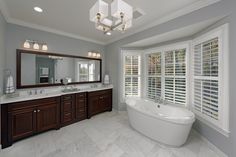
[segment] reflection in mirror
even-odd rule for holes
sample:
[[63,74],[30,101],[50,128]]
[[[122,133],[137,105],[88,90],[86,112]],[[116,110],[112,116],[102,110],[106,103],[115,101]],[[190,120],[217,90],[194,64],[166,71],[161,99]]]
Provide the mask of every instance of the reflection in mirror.
[[62,83],[65,78],[68,80],[68,83],[91,82],[100,81],[100,60],[87,59],[75,57],[67,57],[48,55],[41,55],[30,53],[21,53],[21,86],[32,85],[55,84]]

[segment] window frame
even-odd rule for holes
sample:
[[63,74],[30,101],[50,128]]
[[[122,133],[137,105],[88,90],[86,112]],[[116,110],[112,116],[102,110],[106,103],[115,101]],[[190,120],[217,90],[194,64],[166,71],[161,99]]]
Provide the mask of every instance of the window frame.
[[[191,75],[190,73],[191,81],[191,110],[196,114],[196,118],[211,127],[219,132],[225,136],[228,137],[230,132],[229,129],[229,75],[229,61],[228,63],[229,57],[228,59],[229,53],[229,25],[225,24],[205,33],[202,35],[193,39],[191,49],[192,47],[191,54],[191,61],[193,64],[191,64]],[[216,77],[218,81],[218,91],[220,96],[218,97],[219,119],[218,121],[212,119],[198,111],[194,109],[194,78],[200,77],[194,75],[194,48],[197,45],[212,39],[218,37],[219,46],[218,59],[218,64],[219,62],[218,69],[218,77]],[[220,104],[224,104],[225,105],[220,105]],[[212,80],[214,79],[209,79]]]
[[[148,67],[148,63],[147,58],[149,54],[154,54],[160,52],[161,52],[161,58],[162,56],[161,65],[163,65],[161,68],[161,97],[164,97],[165,89],[165,83],[162,82],[165,82],[165,52],[173,50],[186,49],[186,77],[185,75],[186,81],[186,102],[184,106],[179,105],[177,106],[189,108],[190,104],[189,93],[190,89],[189,88],[189,76],[188,78],[189,73],[190,65],[189,67],[190,56],[190,52],[191,40],[187,40],[189,41],[185,41],[172,44],[166,45],[159,47],[148,49],[144,50],[144,67],[145,71],[144,76],[144,86],[143,95],[147,100],[148,98],[147,94],[148,80],[148,70],[146,70]],[[150,98],[149,100],[151,100]]]
[[120,90],[122,91],[121,98],[120,97],[121,101],[121,102],[125,102],[125,101],[127,97],[125,95],[125,76],[126,78],[124,66],[125,66],[125,57],[128,56],[139,56],[140,58],[139,67],[140,73],[141,74],[137,75],[140,79],[140,84],[138,94],[139,92],[138,96],[128,96],[131,97],[142,97],[141,88],[142,90],[142,66],[141,68],[142,62],[142,52],[139,50],[122,50],[121,63],[122,67],[120,71],[121,75],[120,81],[121,79],[121,85]]

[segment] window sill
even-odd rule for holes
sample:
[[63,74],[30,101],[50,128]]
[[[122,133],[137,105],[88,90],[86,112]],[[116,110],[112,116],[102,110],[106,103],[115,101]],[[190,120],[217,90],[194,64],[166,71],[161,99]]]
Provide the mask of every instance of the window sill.
[[204,119],[195,113],[196,119],[200,121],[201,122],[202,122],[208,126],[212,128],[221,134],[228,138],[229,138],[230,132],[231,131],[227,131],[221,128],[220,128],[213,124]]

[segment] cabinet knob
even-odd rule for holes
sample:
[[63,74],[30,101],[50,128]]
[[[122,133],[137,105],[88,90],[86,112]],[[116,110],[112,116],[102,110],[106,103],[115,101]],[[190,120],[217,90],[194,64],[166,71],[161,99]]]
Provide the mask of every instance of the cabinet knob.
[[40,110],[37,110],[37,112],[40,112]]
[[38,111],[34,110],[34,114],[35,113]]

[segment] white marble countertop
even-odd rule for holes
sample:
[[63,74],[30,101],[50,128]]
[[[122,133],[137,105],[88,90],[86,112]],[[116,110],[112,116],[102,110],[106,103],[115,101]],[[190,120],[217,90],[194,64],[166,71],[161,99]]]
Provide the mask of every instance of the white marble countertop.
[[62,92],[62,90],[47,91],[41,94],[32,95],[26,94],[26,92],[25,91],[23,95],[22,93],[24,92],[20,92],[20,95],[17,97],[11,98],[7,98],[4,94],[0,99],[0,104],[4,104],[20,102],[25,101],[41,99],[46,98],[61,96],[69,94],[81,93],[86,92],[100,91],[101,90],[112,89],[113,87],[112,85],[108,85],[106,86],[101,86],[97,87],[80,89],[81,90],[70,92]]

